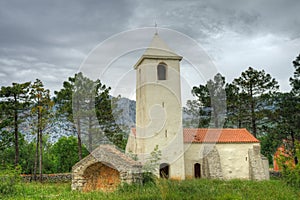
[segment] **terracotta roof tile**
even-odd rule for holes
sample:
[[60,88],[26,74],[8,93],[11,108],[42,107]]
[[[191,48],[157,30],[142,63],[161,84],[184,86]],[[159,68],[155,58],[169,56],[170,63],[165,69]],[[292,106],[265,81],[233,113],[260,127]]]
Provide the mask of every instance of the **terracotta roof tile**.
[[240,143],[257,143],[260,141],[254,137],[250,132],[245,129],[209,129],[201,128],[195,129],[189,128],[185,128],[184,130],[183,128],[184,136],[184,142],[187,143]]
[[[184,138],[184,142],[187,143],[259,143],[260,141],[253,136],[248,130],[244,128],[242,129],[228,129],[198,128],[184,128],[183,130]],[[136,134],[136,129],[132,127],[132,132],[135,136]]]

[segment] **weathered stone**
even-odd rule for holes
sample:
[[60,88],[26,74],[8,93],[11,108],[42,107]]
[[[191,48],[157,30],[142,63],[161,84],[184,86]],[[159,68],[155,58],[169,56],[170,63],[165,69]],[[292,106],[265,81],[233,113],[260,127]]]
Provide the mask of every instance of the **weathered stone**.
[[249,158],[249,169],[250,179],[255,180],[265,180],[269,179],[269,171],[268,162],[264,161],[260,153],[260,146],[258,145],[253,145],[253,148],[248,150]]
[[97,148],[89,155],[74,165],[72,169],[73,176],[72,177],[72,190],[88,191],[92,190],[96,190],[109,191],[113,190],[121,183],[136,183],[134,182],[142,183],[142,175],[141,170],[142,166],[136,161],[135,161],[120,151],[115,148],[114,146],[105,144],[106,145],[101,145]]
[[222,168],[221,166],[220,157],[217,148],[214,146],[212,149],[208,147],[205,147],[204,150],[203,155],[204,153],[203,160],[203,173],[204,177],[208,178],[221,179],[223,178]]

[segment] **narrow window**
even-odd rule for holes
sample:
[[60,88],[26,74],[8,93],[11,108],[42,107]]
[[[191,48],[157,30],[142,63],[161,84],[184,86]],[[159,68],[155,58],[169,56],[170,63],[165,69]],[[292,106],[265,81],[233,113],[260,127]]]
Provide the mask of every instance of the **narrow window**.
[[161,64],[158,64],[157,68],[157,72],[158,80],[166,80],[166,74],[167,66],[163,63],[159,63]]
[[167,137],[167,130],[165,130],[165,137]]

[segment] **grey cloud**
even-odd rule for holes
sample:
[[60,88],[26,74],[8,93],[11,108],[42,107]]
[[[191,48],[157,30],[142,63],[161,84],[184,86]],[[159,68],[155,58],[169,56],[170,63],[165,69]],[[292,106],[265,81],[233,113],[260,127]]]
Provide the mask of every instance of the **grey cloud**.
[[[283,39],[291,42],[299,43],[300,31],[300,25],[299,10],[300,2],[296,0],[276,0],[261,0],[243,1],[238,0],[186,1],[161,1],[157,0],[147,1],[130,0],[124,1],[114,1],[84,0],[66,1],[54,0],[50,1],[30,0],[24,1],[10,0],[8,1],[0,1],[0,86],[9,84],[13,81],[23,81],[39,78],[49,87],[57,89],[61,86],[63,81],[74,74],[85,57],[96,45],[112,35],[128,29],[153,26],[156,20],[159,27],[170,28],[181,32],[195,39],[207,49],[217,64],[221,65],[221,70],[226,71],[235,70],[235,74],[245,66],[250,65],[246,61],[253,57],[240,53],[238,57],[232,53],[238,53],[238,47],[249,54],[260,49],[248,50],[252,42],[267,35],[271,35],[275,38],[274,42],[281,41],[271,47],[269,43],[261,43],[263,49],[272,49],[261,54],[263,61],[273,67],[273,72],[277,74],[282,68],[278,65],[290,64],[291,60],[286,61],[300,52],[295,52],[295,48],[282,47]],[[276,49],[283,49],[285,54],[279,63],[272,62],[272,55]],[[278,75],[278,79],[284,79],[289,75]],[[239,65],[245,64],[238,69],[229,67]],[[242,46],[237,44],[242,41]],[[280,55],[277,50],[276,55]]]

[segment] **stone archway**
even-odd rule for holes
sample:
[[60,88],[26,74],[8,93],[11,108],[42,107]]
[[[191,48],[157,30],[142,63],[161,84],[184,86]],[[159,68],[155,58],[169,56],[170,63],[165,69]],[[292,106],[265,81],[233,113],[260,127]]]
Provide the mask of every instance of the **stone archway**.
[[111,145],[103,144],[97,148],[89,155],[77,163],[72,167],[72,190],[89,191],[95,190],[110,191],[114,190],[120,183],[141,183],[142,179],[141,164],[126,155]]
[[86,179],[86,183],[84,184],[83,191],[87,192],[88,191],[98,190],[107,191],[111,191],[115,189],[120,183],[120,174],[117,170],[110,167],[100,162],[98,162],[93,164],[86,168],[84,172],[83,177]]

